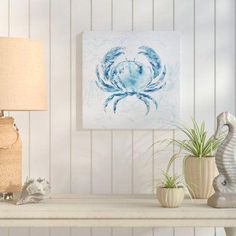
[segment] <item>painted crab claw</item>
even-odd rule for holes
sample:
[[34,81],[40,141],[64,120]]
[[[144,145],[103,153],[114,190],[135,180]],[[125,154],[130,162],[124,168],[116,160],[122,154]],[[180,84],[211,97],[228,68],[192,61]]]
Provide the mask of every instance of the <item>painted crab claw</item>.
[[123,54],[125,54],[124,49],[125,51],[125,48],[119,47],[115,47],[111,49],[104,55],[102,62],[102,65],[104,77],[108,80],[109,80],[109,73],[112,65],[113,65],[116,58]]
[[138,54],[144,55],[147,59],[151,65],[153,72],[153,78],[156,78],[160,74],[162,69],[161,60],[159,56],[152,48],[146,46],[142,46],[140,47],[139,48],[140,52],[139,50]]
[[96,84],[99,88],[105,92],[115,92],[120,91],[116,88],[111,84],[107,81],[104,81],[104,77],[100,77],[102,76],[100,75],[98,65],[96,68],[96,73],[97,79]]

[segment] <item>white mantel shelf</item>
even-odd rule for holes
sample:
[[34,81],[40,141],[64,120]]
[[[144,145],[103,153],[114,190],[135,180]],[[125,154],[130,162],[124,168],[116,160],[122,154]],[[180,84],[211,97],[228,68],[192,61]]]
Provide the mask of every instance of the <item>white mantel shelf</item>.
[[236,227],[236,209],[217,209],[211,208],[206,205],[206,201],[200,200],[185,200],[182,207],[170,209],[160,207],[157,201],[154,197],[150,196],[85,196],[72,195],[62,196],[58,195],[46,200],[43,203],[17,206],[13,204],[5,202],[0,202],[0,226],[3,227],[87,227],[165,227],[205,226]]

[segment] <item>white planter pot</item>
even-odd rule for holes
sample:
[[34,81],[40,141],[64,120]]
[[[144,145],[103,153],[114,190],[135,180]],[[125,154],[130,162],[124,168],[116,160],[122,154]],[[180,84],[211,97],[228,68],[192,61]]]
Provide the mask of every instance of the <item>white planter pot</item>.
[[216,176],[218,172],[216,166],[214,157],[205,157],[200,159],[200,158],[190,156],[186,158],[184,165],[184,175],[187,186],[192,197],[192,198],[201,199],[208,199],[214,192],[213,185],[213,181]]
[[163,207],[171,208],[175,208],[180,206],[184,198],[184,188],[169,188],[157,187],[157,197],[160,203]]

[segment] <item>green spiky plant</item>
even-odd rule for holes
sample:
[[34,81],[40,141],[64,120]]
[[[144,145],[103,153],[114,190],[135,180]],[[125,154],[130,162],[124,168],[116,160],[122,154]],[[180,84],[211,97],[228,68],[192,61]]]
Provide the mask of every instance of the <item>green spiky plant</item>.
[[[203,165],[202,159],[209,158],[214,156],[215,152],[221,143],[225,136],[225,132],[221,134],[219,139],[215,139],[214,136],[208,136],[206,131],[204,122],[198,124],[195,119],[192,119],[192,127],[187,127],[184,125],[178,125],[177,127],[185,137],[182,139],[173,138],[173,139],[164,140],[165,143],[167,141],[168,145],[172,144],[177,147],[177,151],[172,155],[168,164],[168,169],[176,159],[182,156],[184,157],[183,162],[183,177],[184,175],[186,181],[187,187],[192,196],[194,197],[196,193],[195,190],[201,188],[201,181],[197,183],[190,181],[186,174],[186,169],[187,157],[191,157],[199,159],[199,162],[195,162],[200,166],[196,166],[199,170],[200,181],[202,177],[202,163]],[[211,184],[209,182],[209,187]],[[186,178],[188,178],[188,182],[187,180]]]
[[193,156],[197,158],[201,158],[213,156],[214,153],[222,141],[223,137],[219,138],[220,139],[215,139],[214,136],[207,138],[207,132],[205,128],[205,123],[203,122],[199,125],[193,117],[192,122],[193,127],[187,127],[183,125],[180,125],[176,127],[185,135],[185,139],[181,140],[177,139],[171,139],[169,143],[175,144],[182,151],[180,152],[184,152],[185,156]]
[[180,178],[180,176],[175,175],[171,175],[167,172],[163,172],[162,175],[163,175],[163,179],[161,180],[161,184],[160,186],[164,188],[178,188],[183,187],[183,184]]
[[172,174],[168,173],[170,172],[170,169],[173,163],[173,156],[169,161],[167,165],[167,169],[166,170],[162,172],[162,178],[159,182],[158,186],[164,188],[182,188],[186,187],[186,186],[181,176],[181,175]]
[[184,198],[185,193],[187,193],[190,197],[191,199],[191,196],[186,185],[180,176],[173,174],[169,174],[169,162],[167,169],[167,170],[162,172],[162,179],[160,180],[160,184],[158,184],[156,190],[157,198],[162,206],[165,207],[179,207],[181,204]]
[[182,188],[190,199],[192,199],[191,194],[192,190],[191,187],[186,184],[182,175],[171,174],[169,173],[170,171],[175,158],[177,158],[178,154],[175,154],[173,158],[173,155],[168,162],[166,170],[162,172],[162,179],[158,181],[157,188],[162,188],[171,189]]

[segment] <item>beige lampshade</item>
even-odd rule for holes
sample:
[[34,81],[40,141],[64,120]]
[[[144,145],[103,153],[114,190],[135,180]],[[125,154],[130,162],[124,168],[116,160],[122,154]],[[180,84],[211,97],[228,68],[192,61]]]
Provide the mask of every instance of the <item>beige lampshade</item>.
[[46,96],[45,79],[44,65],[43,60],[43,53],[41,43],[37,41],[26,39],[20,38],[16,38],[0,37],[0,110],[10,110],[14,111],[21,110],[46,110],[47,108]]

